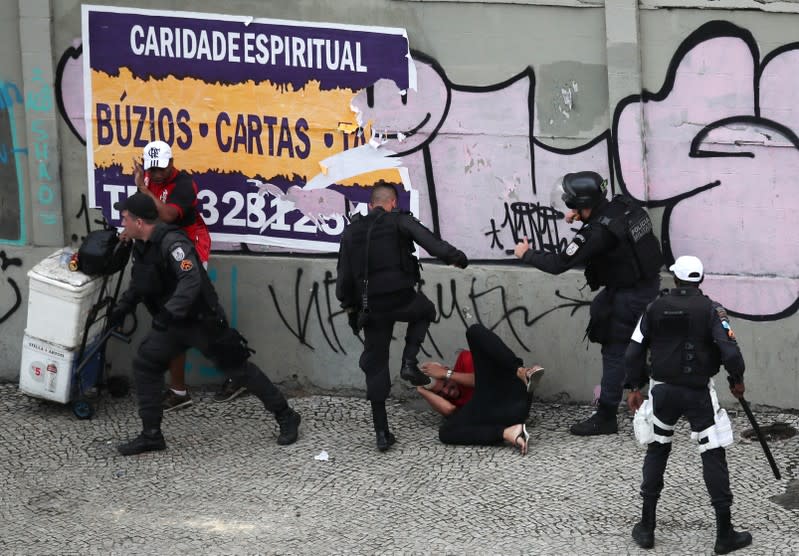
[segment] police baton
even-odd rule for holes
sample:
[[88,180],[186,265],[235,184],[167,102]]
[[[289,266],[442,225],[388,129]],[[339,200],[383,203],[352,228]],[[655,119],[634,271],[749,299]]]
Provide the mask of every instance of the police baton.
[[765,438],[751,410],[747,401],[741,396],[738,400],[743,408],[746,415],[753,428],[776,479],[781,480],[781,474],[779,470]]

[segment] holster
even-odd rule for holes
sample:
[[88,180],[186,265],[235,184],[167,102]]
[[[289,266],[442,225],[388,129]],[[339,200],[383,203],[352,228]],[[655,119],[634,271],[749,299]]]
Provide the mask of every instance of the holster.
[[217,329],[215,336],[209,346],[207,356],[221,368],[226,368],[230,369],[237,368],[244,364],[255,350],[248,347],[248,342],[235,328],[229,327],[224,320],[217,319],[215,323],[208,323]]
[[592,301],[590,307],[590,318],[589,323],[586,329],[586,335],[589,341],[601,344],[608,343],[611,338],[611,318],[613,310],[613,292],[605,287]]

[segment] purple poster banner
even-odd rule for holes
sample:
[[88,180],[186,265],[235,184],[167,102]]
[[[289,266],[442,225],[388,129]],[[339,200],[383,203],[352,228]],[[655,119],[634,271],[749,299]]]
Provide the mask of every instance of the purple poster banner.
[[[83,6],[84,79],[87,84],[85,103],[90,205],[101,209],[108,220],[117,224],[120,216],[112,204],[134,192],[133,159],[140,160],[143,146],[156,139],[171,144],[175,166],[190,173],[199,187],[199,207],[215,241],[269,245],[287,249],[333,251],[352,212],[365,212],[369,186],[380,178],[400,185],[402,206],[413,209],[418,201],[408,185],[407,172],[383,150],[377,156],[367,142],[369,130],[361,127],[349,104],[358,92],[384,79],[393,81],[399,90],[415,89],[415,74],[404,29],[256,19],[237,16],[94,6]],[[338,169],[337,179],[324,176],[330,164]]]

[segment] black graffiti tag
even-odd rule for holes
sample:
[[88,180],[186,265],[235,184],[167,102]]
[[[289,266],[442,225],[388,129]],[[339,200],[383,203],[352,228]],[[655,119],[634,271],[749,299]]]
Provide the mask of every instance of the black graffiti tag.
[[[15,298],[8,310],[0,316],[0,325],[9,318],[17,311],[21,304],[22,298],[20,290],[15,280],[11,277],[6,277],[7,281],[10,285],[14,293]],[[5,272],[9,266],[13,266],[22,267],[22,260],[15,257],[13,258],[7,257],[5,251],[0,251],[0,270]]]

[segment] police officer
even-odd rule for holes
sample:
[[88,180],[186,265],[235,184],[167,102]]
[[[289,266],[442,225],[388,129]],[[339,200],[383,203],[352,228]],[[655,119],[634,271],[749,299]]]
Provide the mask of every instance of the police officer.
[[140,415],[143,425],[142,433],[132,440],[117,446],[122,456],[163,449],[167,446],[161,431],[163,376],[170,359],[191,347],[196,348],[229,377],[239,380],[262,401],[266,409],[274,414],[280,429],[278,444],[291,444],[297,440],[300,415],[291,408],[282,394],[256,365],[248,361],[251,351],[247,348],[246,341],[235,329],[229,327],[215,291],[188,237],[175,226],[158,221],[158,211],[152,198],[142,193],[137,193],[114,205],[122,214],[122,223],[128,236],[135,241],[132,253],[131,283],[109,317],[110,326],[119,326],[127,314],[134,311],[137,304],[142,301],[152,316],[152,327],[138,349],[133,365]]
[[393,185],[381,180],[372,187],[368,216],[355,215],[341,237],[337,273],[336,295],[349,316],[350,324],[356,334],[362,324],[364,333],[364,350],[360,358],[360,367],[366,375],[367,397],[370,401],[378,451],[386,451],[396,440],[389,430],[385,402],[390,392],[389,349],[395,321],[408,322],[400,376],[415,386],[427,385],[431,380],[419,370],[417,356],[430,324],[436,317],[435,305],[422,293],[414,289],[420,280],[419,263],[413,254],[415,241],[432,255],[451,265],[466,269],[468,260],[465,254],[446,242],[439,239],[408,212],[397,209],[398,195]]
[[652,232],[652,224],[646,212],[629,197],[617,195],[609,202],[606,197],[607,181],[595,172],[585,171],[564,175],[559,190],[560,197],[570,211],[566,215],[566,222],[582,221],[583,225],[564,251],[559,253],[532,250],[526,238],[515,247],[514,254],[525,263],[552,274],[559,274],[569,269],[584,265],[586,279],[592,291],[605,287],[592,301],[587,335],[590,341],[602,344],[603,369],[598,409],[592,416],[570,428],[572,434],[585,436],[617,433],[617,409],[623,395],[624,353],[635,323],[647,304],[657,296],[660,282],[659,274],[663,261],[658,241]]
[[[674,428],[680,416],[685,416],[689,422],[702,459],[704,480],[716,513],[717,533],[715,553],[724,554],[751,544],[752,538],[748,532],[738,532],[733,529],[730,512],[732,497],[724,447],[733,443],[732,427],[725,411],[719,408],[712,376],[719,372],[719,366],[722,362],[729,374],[728,380],[733,396],[740,398],[744,393],[743,375],[745,364],[724,308],[703,294],[699,286],[703,279],[703,265],[697,257],[681,255],[669,269],[674,273],[675,288],[663,292],[647,309],[639,321],[625,356],[626,371],[625,386],[632,389],[627,398],[629,407],[636,412],[634,423],[639,442],[648,443],[643,469],[641,492],[643,499],[642,520],[633,527],[632,536],[636,543],[643,548],[654,547],[655,509],[663,484],[663,477],[670,451]],[[639,389],[646,381],[645,365],[647,348],[651,353],[651,373],[649,398],[645,403]]]

